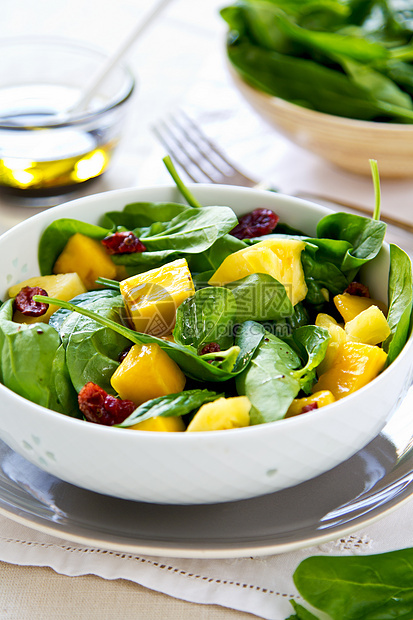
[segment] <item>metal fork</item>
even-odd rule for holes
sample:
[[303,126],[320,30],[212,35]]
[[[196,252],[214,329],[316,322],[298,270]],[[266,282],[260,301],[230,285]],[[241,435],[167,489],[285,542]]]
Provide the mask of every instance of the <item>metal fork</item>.
[[227,158],[224,154],[199,128],[183,111],[179,110],[175,116],[171,116],[152,128],[156,136],[169,154],[192,181],[202,183],[212,183],[243,186],[248,187],[255,187],[259,184],[239,171]]
[[[242,173],[225,155],[219,147],[207,137],[187,114],[180,110],[151,128],[167,152],[192,181],[198,183],[212,183],[269,189],[268,184],[254,180]],[[368,208],[359,205],[347,204],[325,196],[309,192],[302,191],[295,194],[296,197],[324,202],[335,205],[345,210],[371,217],[372,213]],[[392,226],[413,233],[413,225],[382,214],[381,220]]]

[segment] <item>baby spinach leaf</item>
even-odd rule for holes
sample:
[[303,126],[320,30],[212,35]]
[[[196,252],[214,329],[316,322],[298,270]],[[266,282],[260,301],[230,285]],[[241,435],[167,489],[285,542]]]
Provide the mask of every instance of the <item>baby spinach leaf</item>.
[[377,255],[382,246],[386,230],[386,224],[383,222],[348,213],[341,212],[328,215],[321,219],[317,226],[317,236],[320,238],[340,239],[351,243],[352,249],[348,249],[343,259],[341,266],[342,271],[358,270],[362,265],[371,260]]
[[31,401],[43,406],[48,407],[52,397],[52,384],[51,369],[60,341],[59,335],[54,328],[47,324],[40,323],[28,324],[21,324],[13,322],[13,300],[7,300],[0,309],[0,380],[8,388]]
[[387,318],[391,331],[390,335],[383,344],[383,348],[388,354],[387,365],[393,362],[404,346],[409,335],[412,312],[413,298],[412,266],[410,259],[406,253],[396,245],[390,244],[390,266],[388,296],[389,298],[389,309]]
[[[51,303],[92,319],[104,327],[107,327],[134,343],[139,344],[157,343],[180,367],[187,376],[196,380],[205,381],[227,381],[243,370],[248,363],[259,343],[258,338],[246,338],[244,342],[254,343],[254,347],[246,351],[238,344],[236,339],[235,346],[240,346],[240,351],[231,371],[227,369],[227,360],[223,356],[223,364],[226,369],[220,368],[218,360],[216,365],[208,363],[202,356],[198,356],[192,347],[170,342],[150,335],[137,332],[95,311],[58,299],[35,295],[33,299],[38,302],[40,297],[43,303]],[[64,324],[64,330],[67,324],[73,318],[69,315]],[[222,357],[224,352],[220,352],[217,356]],[[249,330],[250,326],[246,325],[245,329]]]
[[247,243],[229,234],[226,234],[221,237],[209,248],[203,252],[198,254],[193,254],[187,257],[189,267],[191,271],[200,272],[207,271],[212,269],[214,273],[228,255],[247,247]]
[[[119,296],[120,293],[119,286],[117,290],[106,289],[89,291],[81,294],[70,300],[72,304],[79,305],[87,305],[99,299],[111,298]],[[71,314],[70,310],[59,308],[50,317],[49,324],[59,332],[66,318]]]
[[80,233],[93,239],[100,240],[104,238],[110,232],[105,228],[82,222],[76,219],[62,218],[51,223],[44,231],[40,239],[38,251],[38,258],[40,271],[41,275],[45,275],[52,274],[54,265],[58,257],[63,250],[70,237],[76,233]]
[[394,618],[408,620],[413,617],[413,549],[405,549],[387,553],[364,556],[315,556],[307,558],[300,563],[293,576],[294,582],[302,597],[316,608],[328,614],[334,620],[380,620]]
[[[119,365],[119,355],[130,345],[130,341],[122,335],[102,325],[90,318],[78,314],[69,316],[62,326],[66,351],[66,361],[69,374],[75,390],[79,392],[86,383],[91,381],[97,384],[109,393],[115,393],[110,383],[110,378]],[[91,311],[120,324],[122,320],[122,315],[124,308],[123,298],[119,294],[115,297],[101,298],[84,305]]]
[[130,273],[135,269],[139,270],[152,268],[173,260],[178,256],[192,255],[203,252],[209,248],[221,237],[234,228],[238,221],[232,209],[225,207],[214,206],[197,209],[187,209],[175,217],[163,227],[163,230],[151,236],[145,236],[144,241],[147,251],[140,253],[114,255],[112,258],[115,263],[125,265]]
[[292,316],[294,313],[294,309],[288,297],[284,285],[279,282],[271,276],[267,274],[252,274],[239,280],[230,283],[226,285],[227,289],[231,290],[236,300],[237,307],[236,314],[236,321],[240,323],[253,317],[257,321],[279,320],[279,319]]
[[135,231],[135,230],[150,226],[156,222],[168,222],[181,213],[191,208],[189,206],[177,203],[168,203],[139,202],[127,204],[122,211],[115,211],[107,212],[102,218],[99,225],[108,230],[112,229],[114,230],[121,227],[127,230]]
[[291,332],[290,336],[281,338],[297,353],[304,364],[302,368],[293,372],[293,374],[300,382],[300,387],[305,393],[309,394],[316,380],[315,370],[320,363],[324,359],[330,337],[328,330],[312,325],[299,327],[299,328]]
[[72,384],[66,362],[66,350],[62,343],[58,348],[51,368],[51,395],[48,407],[51,409],[72,417],[82,418],[83,417],[79,409],[78,402],[77,393]]
[[223,394],[219,394],[213,391],[207,390],[193,389],[195,390],[188,390],[175,394],[171,394],[153,399],[146,402],[141,405],[127,418],[122,423],[116,426],[125,428],[148,419],[160,416],[165,417],[180,416],[188,414],[195,410],[198,410],[204,403],[211,402],[223,396]]
[[265,329],[261,324],[250,320],[243,323],[237,326],[235,332],[235,345],[240,348],[240,352],[234,366],[232,372],[235,374],[246,368],[253,354],[263,339],[265,334]]
[[199,290],[192,296],[186,299],[178,308],[176,314],[176,323],[173,333],[175,342],[185,345],[193,346],[197,351],[209,343],[217,343],[222,349],[226,349],[233,344],[233,329],[235,316],[237,312],[237,300],[231,291],[223,287],[206,287]]
[[288,618],[287,620],[320,620],[307,609],[292,599],[290,602],[294,609],[296,613]]
[[317,305],[324,304],[328,299],[328,295],[322,290],[325,289],[333,295],[340,294],[347,288],[349,281],[344,273],[333,263],[326,261],[320,262],[309,253],[306,248],[301,255],[301,259],[306,282],[308,289],[306,298],[306,302],[310,304]]
[[237,392],[248,397],[252,405],[250,413],[251,423],[252,425],[276,421],[284,417],[292,401],[300,391],[300,381],[293,371],[300,367],[300,359],[290,346],[278,338],[266,331],[265,336],[261,343],[258,347],[248,366],[236,379]]

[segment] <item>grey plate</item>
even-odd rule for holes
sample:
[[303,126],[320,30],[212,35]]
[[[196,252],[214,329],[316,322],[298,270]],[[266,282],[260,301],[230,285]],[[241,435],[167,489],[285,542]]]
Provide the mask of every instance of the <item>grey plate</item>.
[[329,540],[353,531],[382,516],[411,496],[413,489],[413,420],[406,400],[381,433],[367,446],[346,462],[319,477],[292,488],[254,499],[222,504],[195,506],[157,505],[122,500],[93,493],[59,480],[31,464],[0,442],[0,513],[33,528],[70,541],[106,549],[159,556],[210,558],[222,558],[279,553]]

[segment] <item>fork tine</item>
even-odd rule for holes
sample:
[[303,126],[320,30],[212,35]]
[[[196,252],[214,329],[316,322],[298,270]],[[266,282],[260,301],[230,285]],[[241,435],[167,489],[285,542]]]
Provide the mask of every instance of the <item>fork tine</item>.
[[[191,130],[195,133],[197,142],[195,143],[204,156],[207,157],[209,162],[222,174],[230,174],[236,172],[232,163],[227,159],[222,151],[218,148],[216,144],[209,139],[183,110],[180,110],[180,115],[191,128]],[[201,141],[207,146],[210,152],[216,156],[216,162],[213,161],[205,150],[200,148],[197,141]],[[220,161],[221,167],[218,167],[217,162],[218,158]],[[226,170],[222,170],[222,163],[224,163],[224,167]],[[186,131],[185,135],[189,135]]]
[[[193,155],[188,147],[191,147],[196,154],[196,147],[193,142],[186,137],[182,138],[182,136],[177,134],[176,129],[180,129],[173,119],[171,118],[168,125],[164,120],[158,128],[154,128],[154,131],[171,156],[173,156],[179,164],[193,181],[200,182],[200,178],[196,178],[191,171],[190,164],[203,174],[205,178],[201,180],[209,182],[215,182],[215,180],[202,164],[200,158]],[[175,131],[171,130],[173,125]]]

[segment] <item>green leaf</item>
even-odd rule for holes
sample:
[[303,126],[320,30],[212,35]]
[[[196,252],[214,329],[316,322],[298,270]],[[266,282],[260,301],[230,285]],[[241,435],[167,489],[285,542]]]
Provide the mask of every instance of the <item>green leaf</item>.
[[175,394],[171,394],[150,400],[141,405],[127,418],[118,426],[123,428],[128,427],[148,419],[160,416],[165,417],[180,416],[188,414],[200,408],[204,403],[211,402],[223,396],[223,394],[219,394],[213,391],[196,389],[194,390],[188,390]]
[[44,323],[22,324],[13,322],[13,300],[9,300],[0,307],[0,381],[8,388],[31,401],[43,406],[48,407],[52,399],[52,366],[61,341],[55,329],[49,325]]
[[347,251],[342,261],[341,270],[345,272],[360,268],[362,265],[371,260],[378,254],[382,246],[386,230],[386,224],[383,222],[348,213],[335,213],[326,216],[320,220],[317,226],[317,237],[322,238],[339,239],[347,241],[351,244],[352,248]]
[[251,424],[259,424],[276,421],[284,417],[292,401],[300,391],[300,380],[295,375],[293,371],[300,367],[300,359],[290,346],[268,332],[265,332],[265,337],[257,349],[248,366],[236,379],[237,392],[248,397],[252,405],[250,413]]
[[387,318],[391,331],[390,335],[383,344],[383,348],[388,354],[387,365],[391,364],[404,347],[410,332],[410,325],[412,313],[413,297],[412,266],[409,256],[401,249],[397,245],[390,244],[390,267],[388,293],[389,301],[389,309]]
[[192,208],[179,203],[163,202],[154,203],[152,202],[138,202],[136,203],[131,203],[125,206],[122,211],[115,211],[107,212],[101,219],[100,226],[109,230],[115,230],[120,227],[133,231],[137,234],[138,231],[145,227],[150,227],[153,223],[160,222],[168,222],[173,218]]
[[[176,362],[187,376],[196,380],[205,381],[226,381],[236,376],[248,363],[260,341],[257,337],[253,340],[252,338],[245,340],[250,344],[254,343],[254,348],[247,350],[241,347],[233,368],[228,371],[228,360],[224,351],[217,354],[216,364],[207,363],[203,356],[198,356],[193,347],[173,343],[150,335],[137,332],[126,327],[109,318],[104,316],[85,307],[80,306],[58,299],[40,296],[42,302],[56,305],[87,317],[123,336],[133,343],[140,344],[156,343]],[[241,334],[244,328],[248,332],[251,322],[241,325]],[[39,296],[33,296],[34,301],[39,301]],[[222,369],[218,358],[222,358]],[[72,321],[71,317],[67,317],[66,321]],[[232,346],[231,355],[235,352]],[[235,345],[239,346],[236,338]],[[65,330],[67,325],[65,321]]]
[[364,556],[314,556],[306,559],[300,563],[293,576],[294,582],[301,596],[314,607],[330,615],[333,620],[383,620],[387,619],[410,620],[413,616],[413,549],[405,549],[388,553]]
[[287,295],[285,287],[271,276],[267,274],[253,274],[228,284],[224,287],[231,290],[236,300],[237,307],[236,312],[236,322],[241,323],[253,317],[255,321],[267,321],[272,320],[277,321],[283,318],[290,317],[294,314],[294,309]]
[[[107,392],[111,394],[115,394],[110,382],[111,377],[119,365],[119,356],[131,344],[129,339],[111,329],[103,326],[91,318],[72,313],[63,324],[61,329],[64,334],[64,340],[66,351],[66,361],[69,374],[75,390],[79,392],[86,383],[91,381],[97,384]],[[124,304],[121,296],[97,299],[83,306],[91,311],[120,324],[124,313]]]
[[234,320],[237,312],[237,302],[233,292],[223,287],[207,287],[199,290],[192,296],[186,299],[178,308],[176,314],[176,323],[173,334],[176,343],[193,346],[198,351],[205,345],[209,343],[217,343],[222,349],[226,349],[232,345]]
[[290,602],[294,609],[296,613],[296,615],[290,617],[291,619],[295,618],[297,620],[319,620],[317,617],[304,607],[293,600],[290,601]]
[[77,393],[72,384],[66,362],[66,350],[62,343],[58,348],[51,368],[51,394],[48,406],[51,409],[72,417],[83,418],[78,405]]

